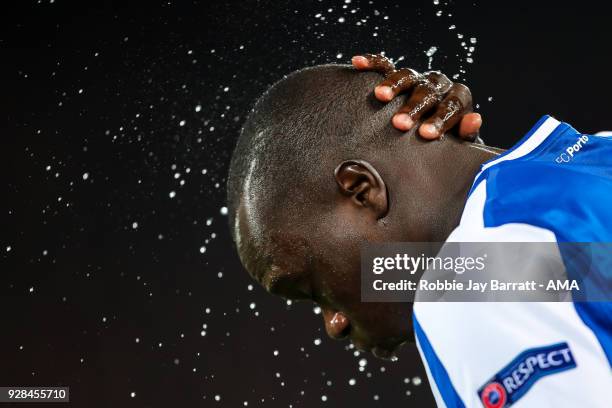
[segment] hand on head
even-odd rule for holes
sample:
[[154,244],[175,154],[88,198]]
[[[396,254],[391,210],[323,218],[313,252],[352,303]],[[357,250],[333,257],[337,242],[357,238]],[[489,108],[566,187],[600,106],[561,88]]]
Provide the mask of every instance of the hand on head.
[[392,118],[393,125],[399,130],[408,131],[420,120],[426,115],[431,114],[421,123],[418,134],[425,139],[436,139],[457,125],[459,138],[469,141],[479,141],[478,133],[483,121],[480,114],[472,112],[472,98],[470,90],[465,85],[451,82],[447,76],[437,71],[430,71],[422,74],[410,68],[396,69],[394,64],[387,58],[379,54],[365,54],[352,57],[352,64],[357,70],[378,72],[386,77],[376,88],[374,92],[377,99],[383,102],[388,102],[400,94],[411,92],[409,99]]

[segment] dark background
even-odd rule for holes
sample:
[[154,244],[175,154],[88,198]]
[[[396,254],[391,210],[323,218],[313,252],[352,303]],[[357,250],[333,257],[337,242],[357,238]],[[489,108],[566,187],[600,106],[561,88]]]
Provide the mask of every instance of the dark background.
[[485,121],[481,136],[490,144],[508,148],[543,114],[550,113],[586,132],[610,129],[610,14],[598,5],[582,1],[571,7],[552,2],[442,1],[275,1],[77,2],[44,0],[3,3],[0,32],[0,103],[3,187],[0,238],[0,385],[70,386],[73,407],[243,406],[298,407],[329,406],[433,406],[433,402],[414,346],[406,347],[397,363],[380,362],[327,338],[311,304],[288,305],[253,286],[233,251],[224,214],[226,170],[241,122],[254,99],[280,76],[306,65],[335,61],[346,63],[354,53],[386,51],[393,58],[404,56],[403,65],[422,70],[428,67],[427,49],[436,46],[431,65],[469,84]]

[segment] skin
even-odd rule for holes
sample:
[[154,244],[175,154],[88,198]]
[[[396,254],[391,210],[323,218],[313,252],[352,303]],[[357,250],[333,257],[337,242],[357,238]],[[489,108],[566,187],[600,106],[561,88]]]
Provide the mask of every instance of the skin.
[[362,71],[374,71],[382,74],[386,77],[374,90],[375,97],[382,102],[388,102],[401,93],[412,92],[411,96],[404,105],[392,118],[392,124],[399,130],[408,131],[426,114],[433,112],[420,126],[418,132],[421,137],[427,140],[436,140],[456,126],[459,138],[468,141],[476,142],[482,122],[480,114],[472,112],[472,98],[470,90],[465,85],[453,82],[445,75],[437,71],[432,71],[421,74],[414,70],[409,68],[396,69],[395,65],[385,56],[378,54],[366,54],[352,57],[352,63],[355,68]]
[[[329,336],[336,339],[349,338],[358,349],[372,352],[379,358],[392,358],[403,343],[412,340],[411,303],[361,303],[360,298],[360,247],[363,242],[423,241],[442,242],[458,224],[471,183],[481,164],[498,154],[500,150],[439,135],[433,141],[422,137],[422,127],[412,126],[408,133],[389,127],[389,137],[399,137],[399,143],[392,153],[375,153],[334,164],[334,173],[329,175],[324,191],[329,191],[328,201],[331,206],[309,205],[296,211],[285,210],[261,197],[257,197],[256,191],[245,191],[237,208],[235,230],[236,242],[241,261],[251,276],[271,293],[291,300],[310,300],[321,306],[325,327]],[[450,115],[444,114],[447,120],[436,128],[444,129],[458,123],[467,112],[454,106]],[[449,112],[451,107],[440,104],[428,108]],[[420,106],[424,104],[409,98],[406,106]],[[399,80],[397,75],[384,79],[388,83]],[[379,88],[387,86],[384,81],[374,92],[385,94]],[[429,110],[421,108],[420,116]],[[408,112],[402,107],[399,114]],[[434,122],[440,118],[430,117]]]

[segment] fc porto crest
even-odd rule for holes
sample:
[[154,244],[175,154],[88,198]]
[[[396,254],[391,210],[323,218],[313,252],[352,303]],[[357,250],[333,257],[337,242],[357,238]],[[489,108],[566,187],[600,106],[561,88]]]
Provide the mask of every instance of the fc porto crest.
[[547,346],[529,349],[522,352],[506,366],[496,374],[477,391],[484,408],[502,408],[509,407],[521,398],[540,378],[576,367],[573,355],[567,343],[564,342]]

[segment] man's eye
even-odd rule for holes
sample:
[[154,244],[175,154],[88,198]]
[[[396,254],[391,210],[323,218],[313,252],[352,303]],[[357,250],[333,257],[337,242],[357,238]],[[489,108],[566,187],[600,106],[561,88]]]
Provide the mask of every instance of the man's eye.
[[269,292],[287,299],[294,300],[306,300],[311,299],[311,295],[308,286],[297,280],[289,278],[284,278],[276,281],[271,284],[269,288]]
[[325,307],[330,306],[329,298],[328,300],[327,297],[326,297],[320,292],[316,290],[311,290],[310,295],[310,299],[314,302],[319,306],[321,307]]

